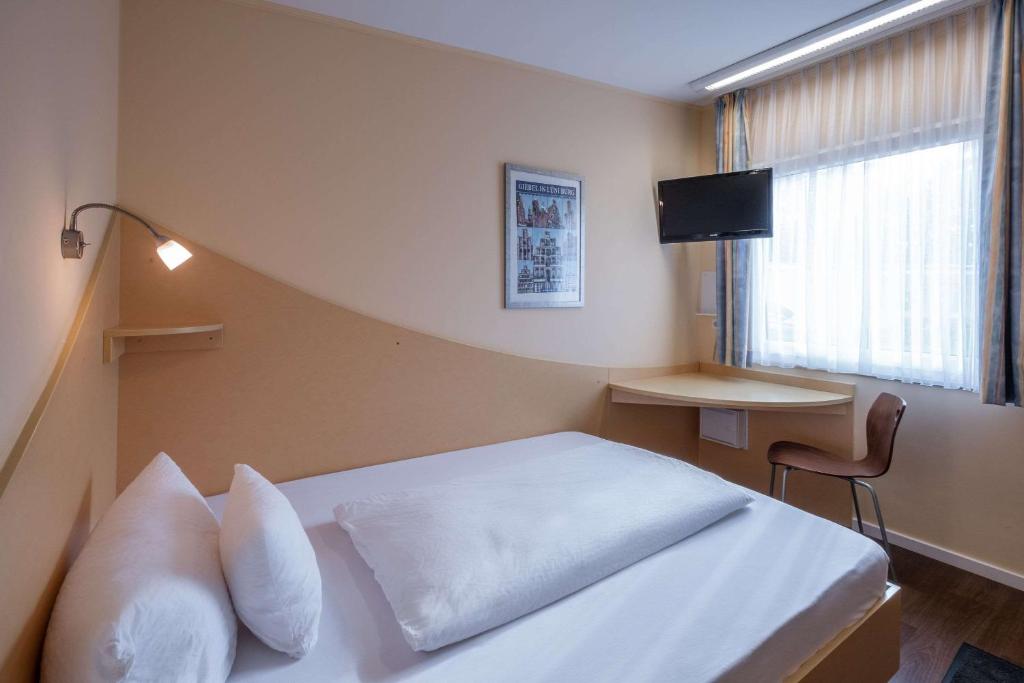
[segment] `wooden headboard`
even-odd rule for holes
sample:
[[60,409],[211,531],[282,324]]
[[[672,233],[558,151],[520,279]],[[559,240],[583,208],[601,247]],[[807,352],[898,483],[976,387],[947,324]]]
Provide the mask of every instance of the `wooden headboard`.
[[121,324],[224,323],[223,346],[217,349],[152,353],[127,353],[120,358],[121,373],[118,444],[118,488],[123,488],[159,449],[168,452],[206,496],[228,489],[234,462],[247,462],[275,482],[556,431],[575,430],[634,440],[678,455],[693,454],[697,419],[670,409],[660,411],[608,403],[609,368],[538,360],[479,348],[408,330],[354,312],[305,293],[189,242],[195,257],[171,277],[151,255],[151,240],[139,231],[125,232],[122,248]]

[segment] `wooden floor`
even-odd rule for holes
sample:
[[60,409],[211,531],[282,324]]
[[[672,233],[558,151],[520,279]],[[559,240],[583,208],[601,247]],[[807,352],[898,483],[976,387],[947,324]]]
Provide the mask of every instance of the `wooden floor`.
[[902,591],[901,669],[891,681],[899,683],[925,683],[940,682],[960,645],[965,642],[1024,667],[1024,592],[1019,591],[900,548],[893,548],[895,564]]

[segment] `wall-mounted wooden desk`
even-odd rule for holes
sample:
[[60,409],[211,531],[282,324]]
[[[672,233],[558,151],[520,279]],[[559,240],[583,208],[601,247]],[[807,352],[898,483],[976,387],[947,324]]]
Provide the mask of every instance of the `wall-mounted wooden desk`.
[[812,379],[789,375],[700,363],[691,371],[679,374],[646,378],[614,380],[610,383],[612,402],[622,403],[700,407],[711,407],[765,411],[805,412],[833,414],[845,414],[854,397],[854,386],[846,383]]

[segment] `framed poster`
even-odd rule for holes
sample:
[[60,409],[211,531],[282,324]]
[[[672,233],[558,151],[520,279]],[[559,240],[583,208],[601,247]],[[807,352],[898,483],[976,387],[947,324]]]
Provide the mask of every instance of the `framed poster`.
[[584,225],[583,178],[575,175],[506,164],[506,216],[505,307],[513,308],[582,307],[584,303]]

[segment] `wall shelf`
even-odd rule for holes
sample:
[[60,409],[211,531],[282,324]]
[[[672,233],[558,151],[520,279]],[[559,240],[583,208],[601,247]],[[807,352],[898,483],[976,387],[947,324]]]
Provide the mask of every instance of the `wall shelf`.
[[220,323],[158,327],[120,326],[104,330],[103,339],[103,363],[110,363],[124,353],[136,352],[168,351],[213,349],[222,347],[224,325]]

